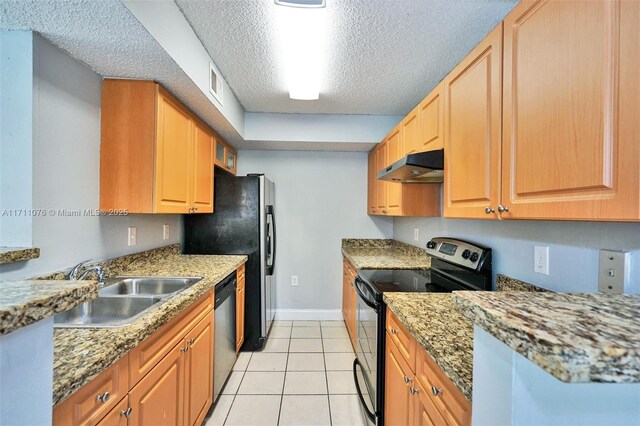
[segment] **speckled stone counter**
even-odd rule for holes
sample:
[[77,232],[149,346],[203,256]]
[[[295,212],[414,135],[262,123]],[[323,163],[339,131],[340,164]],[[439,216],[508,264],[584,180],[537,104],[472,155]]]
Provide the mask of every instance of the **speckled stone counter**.
[[547,293],[497,292],[453,292],[453,300],[458,309],[477,325],[563,382],[578,383],[596,382],[607,383],[640,383],[640,296],[623,295]]
[[0,264],[12,263],[17,262],[38,258],[40,255],[40,248],[8,247],[0,247]]
[[457,386],[468,400],[472,400],[473,342],[473,328],[472,323],[458,312],[453,305],[450,293],[384,293],[383,297],[389,309],[393,312],[412,335],[429,353],[451,381]]
[[372,239],[342,239],[342,254],[358,269],[424,269],[431,267],[431,259],[423,249],[394,240]]
[[499,274],[497,274],[496,279],[496,291],[513,291],[536,292],[548,292],[548,290],[526,282],[513,278]]
[[57,313],[66,311],[73,308],[83,302],[97,297],[97,289],[98,283],[94,281],[61,281],[23,280],[21,281],[0,281],[0,335],[7,334],[20,328],[52,316]]
[[114,329],[55,329],[54,334],[54,360],[53,401],[54,405],[62,401],[128,352],[143,340],[196,300],[247,260],[247,256],[213,256],[179,255],[179,247],[175,246],[111,260],[107,268],[110,276],[117,274],[128,275],[140,275],[205,276],[202,281],[173,297],[166,302],[154,307],[146,314],[128,326]]

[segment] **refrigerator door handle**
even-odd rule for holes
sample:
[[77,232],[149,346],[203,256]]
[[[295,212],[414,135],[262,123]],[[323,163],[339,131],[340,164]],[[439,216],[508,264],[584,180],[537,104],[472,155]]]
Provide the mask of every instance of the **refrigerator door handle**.
[[272,229],[270,233],[270,237],[269,256],[271,260],[270,264],[267,264],[266,275],[273,275],[274,271],[276,256],[276,229],[274,209],[274,205],[266,205],[266,213],[271,216],[271,221]]

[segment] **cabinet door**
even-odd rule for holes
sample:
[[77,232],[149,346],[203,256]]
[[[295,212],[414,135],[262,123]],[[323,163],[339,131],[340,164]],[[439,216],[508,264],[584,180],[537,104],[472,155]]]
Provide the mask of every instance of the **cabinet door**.
[[[387,194],[386,192],[388,183],[384,181],[380,180],[376,180],[376,190],[377,210],[379,214],[387,214],[387,202],[386,200]],[[380,142],[378,146],[376,158],[377,170],[376,174],[386,167],[386,161],[388,156],[387,151],[387,140],[383,140],[385,141]]]
[[245,265],[242,265],[237,271],[237,281],[238,283],[236,299],[236,352],[239,351],[244,341],[245,315]]
[[343,288],[342,295],[342,308],[343,318],[347,327],[349,326],[349,313],[348,315],[349,307],[349,301],[350,297],[348,289],[349,289],[349,282],[348,284],[349,277],[349,273],[346,258],[343,261],[343,283],[342,290]]
[[411,424],[412,410],[412,397],[409,390],[410,383],[409,379],[413,380],[413,373],[400,354],[387,333],[386,345],[385,372],[385,396],[384,424],[390,426],[406,426]]
[[192,201],[197,213],[209,213],[213,212],[213,202],[214,188],[213,184],[214,174],[214,166],[213,162],[214,148],[214,138],[203,128],[195,123],[194,128],[195,136],[194,134],[193,187]]
[[129,400],[132,410],[130,418],[130,425],[137,426],[137,425],[172,426],[183,424],[184,404],[184,390],[185,366],[183,353],[184,344],[180,343],[172,349],[167,356],[146,375],[129,393]]
[[368,193],[367,200],[368,198],[367,210],[368,214],[375,214],[377,205],[376,194],[376,149],[374,148],[369,152],[368,157]]
[[227,152],[226,169],[230,172],[235,175],[236,174],[237,166],[237,155],[236,151],[230,148],[227,148]]
[[128,426],[128,416],[127,412],[129,405],[128,397],[125,397],[122,401],[107,414],[96,426]]
[[226,169],[227,153],[227,148],[225,144],[220,139],[216,138],[215,143],[215,156],[214,163],[218,166]]
[[509,210],[503,214],[503,218],[605,220],[640,220],[640,129],[638,125],[640,114],[640,21],[638,1],[522,1],[504,20],[504,96],[502,202]]
[[430,389],[423,387],[419,381],[419,392],[413,395],[414,401],[414,417],[413,426],[435,426],[446,425],[448,424],[433,403],[429,395]]
[[214,351],[214,317],[212,311],[208,316],[202,319],[186,337],[186,345],[189,349],[185,353],[186,358],[185,379],[185,424],[190,425],[201,424],[213,401],[213,373]]
[[401,157],[408,154],[419,152],[423,150],[419,142],[420,138],[419,129],[420,129],[419,120],[419,106],[413,109],[402,121],[401,125],[402,153]]
[[403,146],[402,142],[401,133],[402,124],[398,124],[390,133],[387,138],[387,156],[383,165],[383,168],[388,166],[400,159],[403,155]]
[[443,136],[444,128],[444,101],[443,97],[444,85],[443,81],[419,104],[419,137],[417,145],[417,151],[427,151],[440,149],[444,148]]
[[348,325],[347,329],[349,332],[351,342],[355,352],[356,344],[356,339],[357,327],[356,323],[357,309],[357,296],[355,288],[355,281],[356,273],[355,271],[350,274],[349,280],[349,285],[347,289],[348,293]]
[[[445,144],[444,217],[450,217],[496,219],[499,201],[500,191],[501,112],[502,26],[500,23],[445,79]],[[484,213],[488,206],[496,212]]]
[[191,162],[193,122],[185,111],[175,102],[167,96],[163,89],[159,89],[158,104],[154,194],[155,213],[187,213],[190,207],[191,181]]

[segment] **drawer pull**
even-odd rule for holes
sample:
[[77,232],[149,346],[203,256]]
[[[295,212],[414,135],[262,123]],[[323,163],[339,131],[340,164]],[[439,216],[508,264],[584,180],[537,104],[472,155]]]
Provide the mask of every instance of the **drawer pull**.
[[419,393],[419,389],[412,386],[411,385],[410,390],[409,388],[411,394],[414,395],[418,393]]
[[398,329],[392,327],[390,330],[391,334],[395,334],[394,335],[398,334],[399,330],[398,332]]
[[412,382],[412,378],[410,377],[404,376],[403,379],[405,383],[409,383]]
[[190,339],[186,342],[191,346],[195,343],[195,339],[193,337],[192,339]]
[[440,388],[435,387],[437,386],[432,386],[431,389],[434,396],[442,395],[444,392],[444,390]]
[[100,402],[105,403],[109,400],[110,396],[110,393],[108,392],[104,392],[106,393],[96,395],[96,401],[102,401]]
[[120,412],[120,416],[123,417],[129,418],[132,412],[132,408],[130,407],[125,410],[121,410]]
[[189,347],[187,346],[185,347],[180,348],[180,351],[183,352],[187,352],[189,349]]

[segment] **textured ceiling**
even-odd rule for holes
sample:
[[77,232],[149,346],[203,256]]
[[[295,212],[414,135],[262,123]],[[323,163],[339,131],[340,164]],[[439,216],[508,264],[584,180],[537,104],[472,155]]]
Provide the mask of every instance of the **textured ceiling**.
[[327,0],[328,23],[327,58],[319,101],[294,101],[289,99],[279,59],[273,0],[175,0],[177,4],[246,110],[256,112],[405,115],[514,7],[518,0]]
[[238,146],[242,139],[236,131],[209,100],[119,0],[0,0],[0,29],[36,31],[55,45],[103,76],[120,77],[155,80],[161,83],[186,104],[231,143]]

